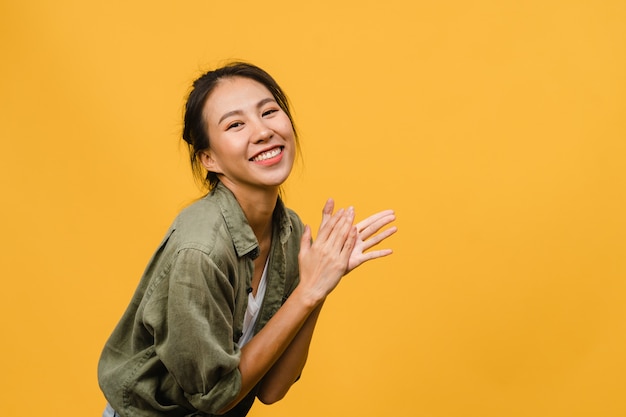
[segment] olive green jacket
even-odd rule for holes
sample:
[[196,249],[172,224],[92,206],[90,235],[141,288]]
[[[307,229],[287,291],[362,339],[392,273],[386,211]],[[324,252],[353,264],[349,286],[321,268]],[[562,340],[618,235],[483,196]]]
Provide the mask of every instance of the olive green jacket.
[[[253,270],[253,259],[259,255],[259,246],[254,234],[233,194],[222,184],[218,184],[207,196],[184,209],[175,220],[147,267],[130,304],[104,347],[98,366],[98,380],[106,399],[122,417],[204,416],[214,414],[231,402],[241,390],[241,376],[239,371],[240,349],[236,343],[241,335]],[[279,198],[274,214],[274,225],[266,292],[255,330],[259,331],[281,306],[297,285],[299,277],[298,255],[303,226],[297,214],[285,207]],[[227,416],[245,416],[254,401],[254,391]]]

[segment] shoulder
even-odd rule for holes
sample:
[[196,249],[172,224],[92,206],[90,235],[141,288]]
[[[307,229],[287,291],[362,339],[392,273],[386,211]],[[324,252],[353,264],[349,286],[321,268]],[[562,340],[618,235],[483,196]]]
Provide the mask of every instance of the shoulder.
[[247,254],[258,246],[256,238],[246,219],[244,214],[234,195],[226,187],[218,185],[211,193],[181,211],[172,225],[172,234],[180,248],[192,248],[207,251],[218,250],[221,255],[225,250],[229,255],[233,251],[239,257]]
[[218,203],[209,195],[193,203],[181,211],[175,219],[171,227],[171,237],[175,239],[179,249],[190,248],[199,249],[205,251],[212,249],[216,246],[216,242],[222,241],[229,238],[221,209]]
[[223,223],[222,211],[218,202],[210,194],[194,202],[180,211],[174,221],[174,225],[180,228],[186,226],[191,226],[203,228],[211,227],[217,223]]

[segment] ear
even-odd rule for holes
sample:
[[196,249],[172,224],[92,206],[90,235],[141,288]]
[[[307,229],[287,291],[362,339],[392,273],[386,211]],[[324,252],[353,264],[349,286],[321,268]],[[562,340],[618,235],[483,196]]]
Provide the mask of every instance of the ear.
[[202,164],[205,169],[210,172],[221,173],[221,171],[217,162],[211,154],[210,150],[204,150],[199,152],[199,158]]

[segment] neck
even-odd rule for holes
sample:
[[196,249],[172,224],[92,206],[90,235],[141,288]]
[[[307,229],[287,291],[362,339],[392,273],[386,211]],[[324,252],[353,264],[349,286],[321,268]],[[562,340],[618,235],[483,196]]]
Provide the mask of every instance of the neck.
[[247,220],[259,242],[260,243],[271,237],[272,229],[272,220],[274,211],[279,193],[279,187],[263,188],[242,188],[224,181],[224,184],[234,195],[242,209]]

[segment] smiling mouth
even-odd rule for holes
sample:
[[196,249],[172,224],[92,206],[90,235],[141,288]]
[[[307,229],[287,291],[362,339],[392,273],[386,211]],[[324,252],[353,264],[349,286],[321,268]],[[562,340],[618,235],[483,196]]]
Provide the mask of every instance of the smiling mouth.
[[250,161],[255,162],[260,162],[268,160],[277,156],[283,151],[283,147],[278,147],[262,153],[250,159]]

